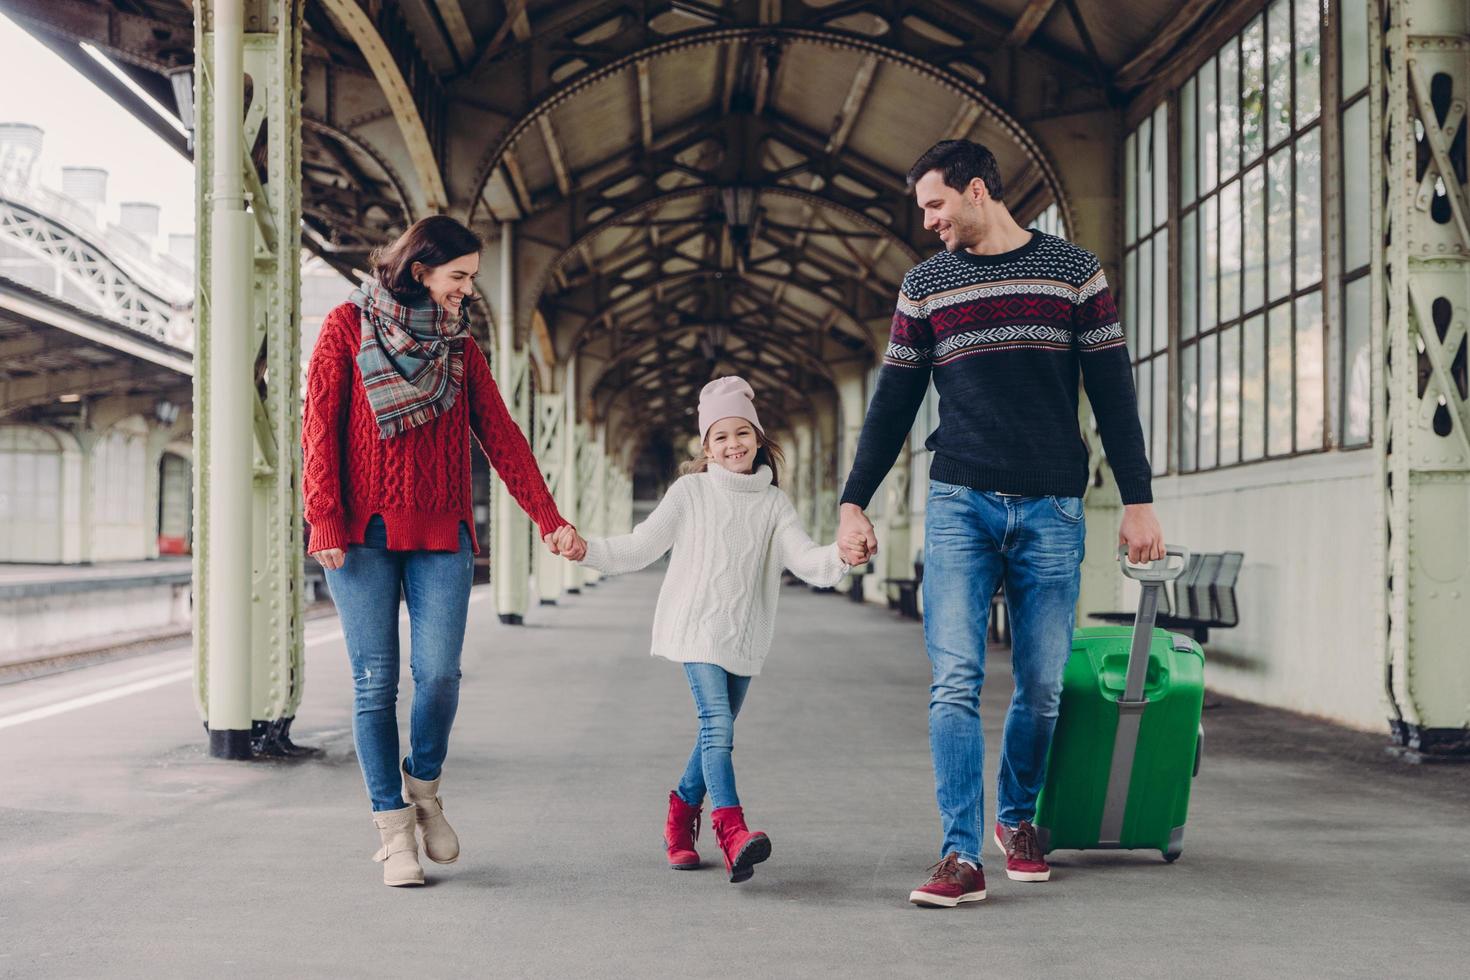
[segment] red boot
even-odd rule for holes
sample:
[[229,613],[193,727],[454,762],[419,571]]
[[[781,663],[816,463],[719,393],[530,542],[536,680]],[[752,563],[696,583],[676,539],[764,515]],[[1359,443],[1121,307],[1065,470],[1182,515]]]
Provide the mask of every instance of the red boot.
[[717,808],[712,811],[712,824],[725,859],[726,869],[731,883],[743,882],[753,876],[753,866],[768,859],[771,853],[771,841],[764,832],[747,830],[741,806]]
[[672,790],[669,797],[669,807],[664,836],[670,867],[677,870],[690,870],[700,868],[700,860],[694,846],[699,832],[701,808],[689,804]]

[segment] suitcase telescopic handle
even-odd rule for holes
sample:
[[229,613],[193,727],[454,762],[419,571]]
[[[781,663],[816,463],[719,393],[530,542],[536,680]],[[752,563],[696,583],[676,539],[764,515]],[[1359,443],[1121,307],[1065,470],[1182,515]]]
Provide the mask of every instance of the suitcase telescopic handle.
[[[1160,593],[1165,582],[1178,578],[1188,564],[1189,550],[1181,546],[1165,545],[1166,557],[1141,565],[1133,565],[1128,560],[1126,547],[1119,547],[1119,560],[1124,574],[1139,581],[1142,585],[1138,612],[1135,622],[1125,680],[1125,688],[1121,703],[1142,703],[1152,633],[1156,620]],[[1179,559],[1177,565],[1170,560]]]
[[[1165,544],[1165,558],[1137,565],[1132,564],[1127,558],[1127,546],[1120,546],[1118,553],[1119,562],[1125,575],[1141,582],[1167,582],[1179,577],[1187,566],[1190,555],[1189,549],[1182,546]],[[1177,558],[1179,562],[1170,561]]]

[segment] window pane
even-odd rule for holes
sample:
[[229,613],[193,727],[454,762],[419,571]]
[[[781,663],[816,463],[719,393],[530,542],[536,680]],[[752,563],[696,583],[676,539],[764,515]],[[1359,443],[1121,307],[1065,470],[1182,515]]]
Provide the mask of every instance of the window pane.
[[1201,143],[1200,191],[1205,194],[1217,185],[1217,164],[1218,138],[1216,102],[1216,61],[1212,59],[1202,67],[1199,76],[1199,128]]
[[1137,149],[1138,182],[1136,199],[1138,203],[1137,233],[1139,238],[1146,237],[1154,227],[1153,214],[1153,196],[1151,191],[1153,182],[1152,117],[1146,117],[1138,128]]
[[1242,309],[1247,311],[1257,309],[1264,304],[1265,250],[1265,233],[1264,216],[1265,210],[1264,167],[1258,164],[1244,174],[1242,188],[1244,216],[1243,243],[1243,261],[1244,273]]
[[1267,410],[1268,414],[1267,449],[1270,455],[1289,454],[1292,449],[1292,385],[1293,379],[1291,313],[1291,303],[1284,303],[1272,309],[1267,317],[1269,326],[1267,377],[1268,381]]
[[1152,332],[1153,328],[1152,308],[1153,286],[1153,252],[1149,242],[1145,241],[1138,247],[1138,297],[1136,314],[1138,318],[1138,343],[1135,356],[1140,358],[1145,357],[1153,350]]
[[1320,65],[1321,61],[1320,38],[1320,17],[1317,3],[1312,0],[1298,0],[1295,4],[1296,93],[1295,97],[1296,123],[1297,128],[1304,127],[1317,116],[1320,106],[1321,92]]
[[1155,225],[1163,225],[1168,219],[1168,163],[1169,129],[1167,119],[1167,102],[1163,102],[1155,109],[1153,120],[1154,141],[1153,186],[1154,199],[1153,210]]
[[1241,252],[1240,181],[1233,181],[1221,190],[1220,197],[1220,322],[1226,322],[1240,316],[1241,265],[1242,259]]
[[1268,145],[1275,146],[1291,132],[1290,77],[1291,45],[1290,40],[1290,6],[1287,0],[1274,0],[1267,11],[1267,50],[1266,65],[1268,84],[1266,112]]
[[1232,38],[1219,53],[1219,86],[1220,180],[1227,179],[1239,170],[1240,129],[1239,78],[1239,52],[1237,39]]
[[1131,357],[1136,358],[1139,350],[1137,338],[1138,330],[1137,298],[1138,294],[1137,262],[1138,250],[1129,250],[1125,257],[1125,274],[1123,323],[1127,347]]
[[1339,5],[1341,33],[1341,90],[1343,98],[1351,97],[1368,83],[1368,0],[1343,0]]
[[1218,413],[1216,346],[1219,334],[1210,334],[1199,341],[1200,376],[1199,465],[1202,470],[1217,466]]
[[1296,206],[1296,286],[1300,291],[1321,279],[1321,246],[1320,127],[1298,138],[1296,145],[1296,180],[1295,184]]
[[1368,99],[1361,99],[1343,113],[1342,137],[1343,145],[1343,271],[1351,271],[1366,265],[1370,259],[1369,220],[1371,207],[1368,165],[1370,150],[1368,143]]
[[1135,133],[1130,133],[1125,142],[1124,153],[1124,167],[1125,244],[1131,244],[1137,240],[1136,147],[1137,138]]
[[1203,230],[1202,269],[1200,281],[1200,290],[1202,309],[1200,327],[1202,331],[1212,328],[1217,322],[1217,280],[1219,265],[1219,256],[1217,242],[1219,196],[1215,195],[1206,201],[1203,208]]
[[1245,321],[1244,327],[1241,396],[1242,460],[1260,459],[1264,452],[1265,406],[1265,319],[1263,315],[1257,315]]
[[1195,335],[1198,314],[1198,260],[1197,211],[1191,211],[1183,216],[1181,223],[1180,264],[1180,284],[1181,296],[1180,331],[1181,341]]
[[1182,471],[1192,471],[1197,467],[1196,438],[1199,394],[1197,370],[1197,343],[1181,348],[1180,386],[1181,390],[1180,405],[1180,466]]
[[1186,206],[1194,201],[1196,194],[1196,153],[1195,80],[1191,78],[1183,84],[1180,95],[1181,127],[1181,204]]
[[1220,335],[1220,441],[1219,460],[1221,465],[1229,465],[1240,461],[1239,423],[1241,414],[1240,369],[1240,326],[1225,328]]
[[1168,393],[1167,375],[1168,359],[1165,355],[1153,359],[1153,400],[1152,416],[1154,424],[1150,453],[1153,474],[1161,474],[1168,471],[1167,429]]
[[1264,18],[1257,16],[1241,36],[1241,87],[1240,98],[1242,121],[1242,160],[1247,166],[1262,154],[1264,147],[1264,118],[1265,78],[1263,62],[1264,54]]
[[1273,301],[1288,294],[1292,285],[1291,172],[1292,160],[1290,146],[1279,151],[1269,159],[1267,187],[1268,239],[1268,263],[1267,274],[1268,298]]
[[1369,319],[1369,277],[1363,276],[1347,284],[1344,291],[1342,397],[1342,424],[1341,443],[1345,446],[1365,445],[1369,440],[1371,429],[1371,361]]
[[1322,449],[1324,426],[1324,342],[1322,324],[1322,302],[1320,290],[1298,298],[1296,305],[1296,448],[1298,452]]
[[1135,372],[1135,381],[1138,409],[1145,452],[1151,444],[1152,398],[1151,381],[1152,377],[1151,362],[1145,361],[1137,365]]
[[1167,346],[1168,332],[1168,294],[1169,282],[1167,271],[1169,267],[1168,256],[1168,228],[1162,228],[1156,234],[1154,241],[1154,287],[1152,320],[1153,326],[1153,352],[1163,351]]

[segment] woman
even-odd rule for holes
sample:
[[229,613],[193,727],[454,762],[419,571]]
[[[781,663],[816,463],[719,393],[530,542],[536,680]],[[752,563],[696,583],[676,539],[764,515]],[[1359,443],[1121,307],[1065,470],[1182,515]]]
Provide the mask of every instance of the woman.
[[[327,316],[308,366],[303,434],[305,516],[311,527],[309,551],[322,565],[341,619],[354,678],[354,741],[382,845],[374,859],[383,863],[385,885],[420,885],[424,880],[414,826],[422,832],[425,854],[436,863],[452,864],[459,856],[458,839],[444,817],[437,789],[458,700],[460,663],[476,542],[472,515],[469,437],[472,430],[496,471],[555,554],[581,555],[581,538],[558,512],[524,436],[510,418],[483,354],[468,333],[467,301],[472,299],[483,243],[473,232],[447,216],[420,219],[394,243],[373,254],[373,275]],[[409,752],[400,765],[396,706],[399,671],[398,614],[400,593],[406,599],[412,636],[411,667],[414,683]]]

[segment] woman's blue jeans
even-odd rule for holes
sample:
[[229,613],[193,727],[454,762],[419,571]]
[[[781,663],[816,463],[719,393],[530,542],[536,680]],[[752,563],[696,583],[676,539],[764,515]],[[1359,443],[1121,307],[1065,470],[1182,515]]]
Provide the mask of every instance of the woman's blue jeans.
[[690,805],[700,807],[708,791],[713,809],[739,805],[732,762],[734,722],[744,701],[751,678],[730,673],[715,664],[687,662],[684,666],[700,721],[699,735],[677,790],[681,798]]
[[1033,818],[1058,712],[1065,663],[1070,653],[1085,537],[1082,499],[1075,497],[1002,495],[931,480],[925,518],[924,631],[932,672],[929,727],[937,796],[944,834],[941,856],[953,852],[978,866],[984,817],[983,768],[984,739],[979,712],[990,604],[998,584],[1003,582],[1011,626],[1014,690],[1003,729],[996,818],[1009,827]]
[[412,675],[415,689],[410,716],[410,755],[403,762],[404,769],[416,779],[431,780],[439,777],[458,704],[461,657],[474,562],[468,530],[460,524],[458,551],[389,551],[382,517],[374,516],[368,524],[363,545],[349,546],[342,568],[326,571],[326,580],[340,617],[354,679],[353,738],[373,811],[403,809],[396,707],[400,669],[399,632],[399,597],[406,599],[410,622]]

